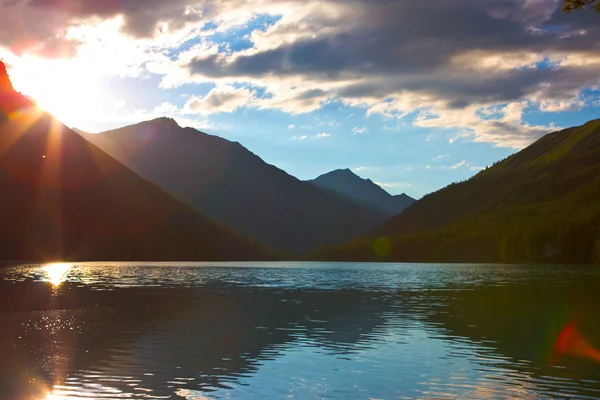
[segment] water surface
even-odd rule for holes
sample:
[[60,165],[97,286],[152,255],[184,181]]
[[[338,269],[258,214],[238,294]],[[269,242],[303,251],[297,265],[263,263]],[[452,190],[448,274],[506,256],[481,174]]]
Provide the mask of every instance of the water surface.
[[305,263],[205,263],[154,264],[130,263],[87,263],[54,265],[13,265],[0,269],[0,399],[8,399],[236,399],[405,399],[600,398],[600,368],[594,348],[600,347],[600,270],[594,267],[560,266]]

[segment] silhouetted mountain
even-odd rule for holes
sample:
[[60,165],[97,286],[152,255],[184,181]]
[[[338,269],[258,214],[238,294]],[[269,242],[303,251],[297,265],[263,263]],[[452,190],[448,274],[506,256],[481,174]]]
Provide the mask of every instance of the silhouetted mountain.
[[268,164],[239,144],[189,128],[182,128],[172,119],[160,118],[154,120],[95,135],[83,135],[89,140],[146,179],[156,183],[170,194],[187,202],[210,217],[246,235],[252,236],[275,249],[296,253],[304,252],[319,246],[340,243],[363,235],[385,220],[385,215],[337,194],[298,180],[279,169]]
[[251,245],[168,195],[154,185],[147,182],[33,104],[12,88],[4,64],[0,63],[0,192],[2,196],[0,211],[0,260],[178,260],[255,259],[261,256]]
[[349,169],[340,169],[322,175],[313,180],[308,181],[322,188],[333,190],[358,202],[376,209],[390,217],[401,212],[407,207],[416,201],[405,194],[397,195],[392,195],[376,184],[369,179],[363,179],[356,175]]
[[[453,184],[416,202],[401,214],[394,217],[377,229],[372,236],[388,238],[389,242],[379,239],[377,246],[381,259],[411,261],[484,261],[589,263],[600,260],[600,119],[579,126],[548,134],[530,146],[464,182]],[[325,251],[319,255],[326,258],[349,259],[378,259],[373,250],[375,241],[372,239]]]

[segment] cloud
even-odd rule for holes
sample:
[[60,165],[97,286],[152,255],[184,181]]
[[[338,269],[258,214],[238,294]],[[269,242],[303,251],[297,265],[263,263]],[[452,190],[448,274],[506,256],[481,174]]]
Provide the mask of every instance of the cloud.
[[545,112],[558,112],[573,111],[578,110],[585,106],[585,102],[581,99],[577,97],[571,99],[559,100],[542,100],[540,103],[540,111]]
[[368,128],[364,127],[361,128],[357,127],[353,127],[352,130],[353,134],[358,135],[363,134],[367,132]]
[[321,139],[328,138],[332,137],[332,135],[324,132],[319,134],[311,135],[293,136],[292,139],[294,140],[298,140],[317,139]]
[[437,161],[443,159],[450,156],[448,155],[450,154],[441,154],[437,156],[432,160]]
[[396,188],[394,189],[408,188],[412,187],[412,183],[402,182],[374,182],[374,183],[383,188]]
[[232,125],[222,124],[216,124],[207,120],[201,116],[185,114],[177,105],[168,102],[164,102],[154,107],[148,108],[138,108],[126,103],[125,101],[119,101],[114,104],[101,105],[94,110],[94,115],[68,116],[60,119],[65,123],[91,133],[96,133],[105,130],[113,129],[127,125],[133,124],[162,117],[168,117],[174,119],[181,127],[191,127],[203,131],[209,130],[214,131],[230,130]]
[[291,124],[288,126],[288,130],[293,130],[295,127],[295,125]]
[[461,167],[466,165],[466,160],[463,160],[455,164],[447,168],[451,169],[457,169]]
[[209,114],[221,112],[235,112],[238,108],[245,107],[252,107],[256,102],[255,93],[247,88],[236,88],[230,85],[219,85],[212,89],[208,94],[201,98],[192,96],[184,106],[184,110],[191,112],[196,112],[202,114]]
[[335,127],[340,125],[340,123],[336,121],[332,120],[328,121],[322,121],[317,125],[320,126],[324,126]]
[[[317,23],[318,35],[308,36],[297,20],[281,20],[266,31],[258,33],[251,49],[236,53],[194,57],[188,64],[191,74],[201,80],[231,79],[269,86],[276,82],[281,86],[288,84],[318,89],[319,99],[312,99],[312,108],[335,98],[349,106],[367,108],[367,115],[378,114],[393,118],[403,118],[415,110],[423,110],[432,115],[453,114],[454,128],[467,130],[473,140],[513,147],[522,147],[548,131],[549,126],[531,126],[520,120],[483,121],[477,116],[479,111],[488,107],[501,105],[507,107],[524,101],[543,110],[566,109],[568,100],[583,89],[599,82],[596,63],[580,61],[595,59],[599,50],[595,38],[600,32],[595,16],[582,13],[581,18],[566,18],[557,8],[554,0],[492,0],[475,3],[469,0],[447,0],[433,7],[424,2],[383,2],[350,1],[343,8],[336,1],[326,2],[338,11],[327,16],[327,29]],[[436,127],[432,118],[426,123],[418,119],[417,125]],[[298,34],[294,41],[289,39],[292,31]],[[269,36],[268,47],[262,40]],[[276,38],[285,33],[286,40]],[[419,23],[426,18],[428,24]]]
[[358,167],[353,168],[354,173],[355,172],[368,171],[376,171],[380,170],[380,167],[368,166],[360,166]]
[[77,52],[77,48],[86,41],[73,34],[73,29],[88,25],[97,25],[109,20],[120,20],[118,32],[125,36],[137,39],[146,39],[161,40],[170,35],[176,35],[187,28],[191,24],[201,24],[209,18],[209,14],[193,7],[203,2],[186,0],[174,0],[166,2],[161,0],[130,0],[126,2],[113,0],[100,1],[94,0],[13,0],[0,2],[0,44],[9,48],[16,54],[28,53],[53,58],[74,56]]
[[[464,133],[460,138],[513,147],[523,147],[554,127],[527,124],[524,108],[553,112],[577,109],[586,104],[581,92],[600,83],[598,68],[600,64],[600,25],[594,12],[563,15],[556,0],[443,0],[433,6],[427,2],[380,0],[232,0],[216,2],[205,0],[106,0],[13,0],[0,2],[0,47],[8,48],[15,54],[35,54],[42,57],[85,57],[111,72],[129,75],[152,73],[162,75],[162,87],[167,88],[195,82],[210,82],[216,85],[215,91],[207,97],[190,99],[187,110],[204,113],[231,112],[246,105],[260,109],[275,109],[294,114],[312,112],[334,102],[364,109],[368,115],[380,114],[387,118],[407,120],[417,114],[412,124],[430,128],[452,128]],[[210,35],[245,26],[249,46],[235,50]],[[268,16],[273,20],[268,25],[252,24],[257,16]],[[506,117],[519,104],[526,104],[518,118]],[[502,115],[484,116],[484,110],[503,107]]]
[[549,132],[560,129],[560,127],[552,124],[546,126],[529,124],[523,121],[523,116],[526,108],[531,106],[531,102],[515,102],[504,105],[488,107],[482,107],[472,106],[463,110],[446,110],[442,112],[435,113],[431,111],[424,111],[415,119],[414,124],[421,127],[434,128],[455,128],[459,129],[458,133],[448,141],[451,143],[464,138],[478,142],[490,142],[502,147],[522,148]]
[[471,171],[480,171],[485,169],[485,167],[477,166],[471,164],[465,160],[461,160],[461,161],[451,165],[426,165],[424,170],[456,170],[464,168],[468,168]]

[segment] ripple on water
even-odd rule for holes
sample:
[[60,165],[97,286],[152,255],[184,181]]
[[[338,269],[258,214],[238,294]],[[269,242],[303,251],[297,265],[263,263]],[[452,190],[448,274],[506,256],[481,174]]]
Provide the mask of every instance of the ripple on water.
[[600,398],[600,367],[591,359],[556,356],[553,345],[562,326],[576,313],[582,337],[589,339],[591,346],[599,346],[600,328],[597,323],[599,270],[585,267],[407,264],[271,263],[188,263],[147,265],[136,263],[78,263],[65,265],[56,273],[44,265],[15,265],[0,269],[0,353],[7,362],[0,363],[0,399],[163,398],[201,399],[252,398],[412,398],[477,399],[577,397]]

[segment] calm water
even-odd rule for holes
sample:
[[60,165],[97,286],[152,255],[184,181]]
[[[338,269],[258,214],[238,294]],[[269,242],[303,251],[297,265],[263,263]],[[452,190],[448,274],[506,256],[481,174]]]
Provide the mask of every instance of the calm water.
[[126,264],[89,263],[65,265],[15,265],[0,269],[0,399],[8,399],[222,399],[405,399],[600,398],[600,307],[600,268],[590,267],[395,264],[282,263]]

